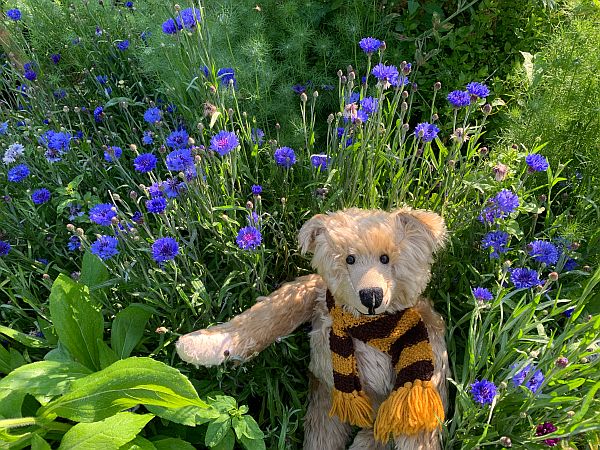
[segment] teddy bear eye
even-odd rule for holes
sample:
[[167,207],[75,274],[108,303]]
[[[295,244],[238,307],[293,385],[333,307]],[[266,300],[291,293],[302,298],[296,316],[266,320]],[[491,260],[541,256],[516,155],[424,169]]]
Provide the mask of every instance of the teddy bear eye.
[[352,255],[348,255],[346,258],[346,263],[350,265],[354,264],[355,262],[355,257]]
[[380,262],[383,264],[387,264],[389,263],[389,259],[388,255],[384,254],[380,256]]

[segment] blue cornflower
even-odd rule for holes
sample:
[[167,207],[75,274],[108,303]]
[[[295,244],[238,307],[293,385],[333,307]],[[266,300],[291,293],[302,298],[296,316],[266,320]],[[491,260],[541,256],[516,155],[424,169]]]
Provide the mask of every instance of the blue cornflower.
[[185,129],[180,129],[172,132],[166,139],[166,145],[174,149],[180,149],[188,146],[188,142],[189,136]]
[[116,146],[108,146],[106,151],[105,149],[104,153],[104,157],[107,162],[113,162],[117,159],[122,155],[122,150],[120,147]]
[[143,153],[138,156],[134,159],[133,163],[135,170],[142,173],[146,173],[152,171],[156,166],[157,162],[157,158],[151,153]]
[[367,122],[368,118],[369,118],[368,114],[364,111],[363,110],[359,110],[355,113],[357,114],[353,117],[352,118],[352,122],[355,123],[358,121],[360,122],[358,123],[363,123]]
[[54,163],[62,160],[60,151],[55,150],[51,149],[47,149],[45,152],[45,157],[49,163]]
[[516,268],[511,270],[511,274],[510,277],[511,281],[517,289],[527,289],[532,288],[537,286],[541,284],[538,274],[536,270],[525,268]]
[[360,107],[366,114],[370,115],[377,112],[378,108],[378,99],[371,97],[365,97],[360,103]]
[[208,78],[209,74],[209,70],[208,66],[204,65],[200,68],[201,73],[207,78]]
[[[197,170],[195,165],[191,165],[187,167],[186,167],[184,171],[185,178],[188,182],[192,180],[198,176]],[[205,181],[206,177],[204,177]]]
[[17,161],[17,159],[23,156],[25,148],[22,144],[18,143],[12,143],[7,149],[4,155],[3,160],[4,164],[11,164]]
[[489,205],[484,209],[478,219],[483,223],[487,222],[492,224],[497,219],[506,217],[515,210],[520,204],[518,196],[508,189],[504,189],[488,201]]
[[96,205],[90,209],[89,213],[89,217],[91,221],[100,225],[105,226],[110,226],[113,218],[117,216],[116,212],[113,205],[105,203],[103,205],[102,203]]
[[25,78],[30,81],[34,81],[37,77],[37,73],[32,69],[31,68],[25,70],[24,75]]
[[330,158],[325,154],[318,154],[316,155],[311,155],[310,161],[313,166],[321,171],[323,171],[327,169]]
[[578,264],[576,260],[572,258],[568,258],[563,267],[563,270],[566,271],[571,271],[577,268]]
[[277,164],[278,165],[286,168],[290,168],[296,161],[296,156],[294,150],[288,147],[281,147],[276,149],[274,153],[274,158]]
[[61,88],[62,89],[58,89],[53,92],[53,96],[58,100],[64,99],[66,96],[67,95],[66,90]]
[[176,105],[171,103],[172,104],[167,105],[166,110],[169,114],[173,114],[177,109],[177,107]]
[[575,310],[575,307],[571,307],[562,312],[564,313],[563,314],[566,318],[570,318],[573,314]]
[[181,29],[180,25],[178,23],[177,24],[173,18],[168,18],[162,25],[162,29],[163,33],[168,34],[176,34],[179,29]]
[[247,220],[250,226],[256,226],[260,222],[260,218],[258,214],[254,211],[252,211],[247,218]]
[[61,154],[66,153],[70,148],[70,142],[72,138],[71,134],[64,132],[56,132],[52,130],[48,130],[38,139],[39,143],[45,146],[50,149],[60,153]]
[[297,84],[292,86],[292,89],[294,93],[299,95],[305,92],[306,92],[307,87],[305,85],[299,84]]
[[137,224],[142,224],[144,221],[142,213],[140,211],[136,211],[132,216],[132,221]]
[[549,166],[547,159],[543,155],[537,154],[528,154],[525,160],[529,171],[532,172],[546,171]]
[[41,188],[36,190],[30,195],[34,204],[39,205],[45,203],[50,200],[51,196],[51,195],[50,191],[46,188]]
[[161,112],[159,108],[155,107],[151,107],[146,110],[143,117],[146,122],[150,124],[153,124],[161,120]]
[[491,258],[499,258],[499,254],[508,252],[507,246],[509,238],[509,234],[503,231],[497,230],[488,233],[483,237],[482,241],[482,245],[483,249],[491,248],[492,252],[490,255]]
[[103,34],[103,30],[98,26],[96,26],[95,31],[96,38],[97,37],[101,37]]
[[103,120],[104,114],[104,110],[102,106],[99,106],[95,108],[93,113],[95,121],[99,123],[100,122]]
[[251,190],[252,194],[256,196],[260,195],[262,193],[263,189],[261,185],[252,185]]
[[192,166],[194,162],[193,158],[189,149],[177,149],[168,154],[166,158],[166,163],[168,170],[177,172],[185,170],[187,167]]
[[415,128],[414,133],[416,137],[420,139],[425,143],[433,141],[437,136],[440,130],[436,125],[425,122],[418,124]]
[[469,92],[464,91],[456,90],[448,93],[447,99],[451,105],[455,108],[459,108],[464,107],[470,105],[471,97]]
[[557,247],[553,244],[547,241],[536,240],[530,243],[531,250],[529,251],[529,255],[533,257],[537,261],[545,264],[549,266],[554,264],[558,261],[559,253]]
[[162,188],[164,192],[168,198],[174,198],[178,197],[181,192],[187,189],[186,183],[176,178],[167,178],[162,184]]
[[217,71],[217,78],[221,80],[221,84],[226,87],[230,86],[232,84],[236,88],[237,81],[235,77],[235,72],[233,68],[222,68]]
[[27,165],[23,164],[19,164],[8,171],[7,176],[9,182],[20,182],[29,176],[30,171]]
[[155,182],[150,186],[148,188],[148,192],[152,199],[153,198],[158,197],[162,197],[164,196],[162,183],[156,182]]
[[[536,370],[536,367],[534,365],[528,364],[521,370],[516,372],[512,378],[513,385],[516,387],[522,385],[529,376],[533,371],[533,374],[525,384],[525,385],[531,392],[536,393],[544,382],[545,378],[541,370]],[[515,368],[516,365],[512,367]]]
[[15,9],[11,9],[7,10],[6,14],[7,18],[12,19],[10,20],[16,21],[20,20],[22,15],[20,10],[16,8]]
[[388,66],[381,63],[378,63],[372,70],[372,74],[379,80],[378,84],[383,88],[381,89],[386,89],[392,86],[396,86],[398,82],[398,78],[399,74],[398,69],[392,65]]
[[259,230],[255,227],[251,226],[247,226],[239,230],[239,232],[236,238],[236,242],[239,247],[244,250],[252,250],[256,248],[261,244],[262,240],[262,236]]
[[356,92],[352,93],[351,94],[346,102],[346,104],[350,104],[359,102],[360,98],[360,93]]
[[148,31],[143,31],[140,35],[140,37],[144,43],[147,43],[147,39],[152,35],[152,32]]
[[108,81],[108,77],[105,75],[98,75],[95,77],[97,82],[102,85],[105,85]]
[[129,40],[124,40],[117,43],[116,44],[117,49],[121,51],[124,51],[128,49],[130,44]]
[[134,5],[132,1],[126,1],[124,5],[126,7],[132,9]]
[[167,261],[172,260],[179,254],[179,246],[177,242],[174,238],[168,237],[163,237],[165,238],[160,238],[155,241],[152,246],[152,256],[154,260],[158,263],[163,263]]
[[473,400],[481,405],[491,404],[496,396],[497,394],[497,389],[494,383],[485,379],[480,380],[476,380],[473,384],[470,385],[470,390]]
[[9,253],[11,249],[11,245],[7,242],[2,240],[0,240],[0,257],[5,256]]
[[59,63],[61,59],[61,55],[57,53],[58,54],[52,54],[51,53],[50,58],[55,65]]
[[258,128],[252,128],[251,133],[251,139],[253,143],[258,145],[261,146],[264,142],[264,138],[265,134],[263,130]]
[[193,7],[189,7],[181,11],[180,16],[180,20],[182,25],[187,29],[193,29],[197,24],[201,22],[201,13],[199,9]]
[[79,237],[77,236],[71,236],[67,244],[67,247],[69,251],[74,251],[80,249],[81,245],[81,241]]
[[151,199],[146,201],[146,208],[147,208],[149,212],[159,214],[157,213],[161,213],[166,209],[167,205],[167,200],[163,197],[155,197]]
[[84,211],[82,209],[81,205],[70,203],[68,203],[67,206],[69,209],[69,220],[73,220],[78,217],[84,215]]
[[489,301],[493,300],[493,296],[491,292],[487,289],[482,287],[477,287],[472,290],[473,295],[477,301],[483,302],[485,301]]
[[471,82],[467,84],[466,89],[469,94],[476,97],[480,98],[484,98],[488,96],[490,92],[488,87],[484,84],[477,82]]
[[98,238],[91,246],[91,252],[96,255],[103,260],[106,260],[120,253],[117,248],[118,241],[115,237],[103,235]]
[[154,141],[153,137],[153,133],[150,131],[146,131],[143,133],[142,142],[145,145],[149,145],[153,143]]
[[372,37],[367,37],[360,40],[359,43],[360,48],[366,53],[370,55],[376,51],[381,47],[382,43],[381,41]]
[[216,152],[221,156],[224,156],[229,153],[233,150],[239,145],[239,141],[237,137],[234,132],[230,132],[222,130],[211,138],[210,143],[210,149]]
[[8,129],[8,121],[4,121],[6,122],[0,122],[0,135],[4,135],[7,133]]

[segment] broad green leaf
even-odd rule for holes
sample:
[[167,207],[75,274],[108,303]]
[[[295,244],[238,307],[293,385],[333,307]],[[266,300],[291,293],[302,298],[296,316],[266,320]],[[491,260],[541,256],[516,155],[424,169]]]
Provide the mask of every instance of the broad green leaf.
[[246,428],[245,435],[252,439],[264,439],[264,434],[253,417],[248,415],[245,416],[243,416],[243,420],[244,420],[246,424]]
[[56,346],[58,342],[58,338],[51,323],[44,319],[38,316],[38,325],[45,338],[50,345]]
[[7,417],[19,417],[22,404],[25,394],[49,396],[61,395],[67,391],[74,380],[85,377],[91,373],[89,369],[75,362],[41,361],[19,367],[0,380],[0,416]]
[[59,339],[74,360],[92,369],[99,370],[101,367],[97,345],[97,341],[103,337],[104,324],[101,312],[92,304],[87,286],[78,283],[61,273],[53,284],[49,300],[50,313]]
[[218,444],[212,447],[212,450],[233,450],[235,443],[235,436],[232,430],[230,428],[228,431]]
[[36,434],[33,434],[31,444],[31,450],[51,450],[50,446],[43,438]]
[[88,251],[84,255],[82,264],[80,282],[85,285],[91,290],[105,282],[109,277],[108,270],[100,258]]
[[0,325],[0,333],[30,348],[49,348],[50,346],[45,340],[37,337],[28,335],[18,331],[2,325]]
[[186,406],[181,408],[175,409],[167,407],[159,406],[146,405],[146,408],[155,415],[170,421],[188,426],[194,426],[208,422],[215,419],[220,415],[218,411],[212,408],[207,408],[194,405],[195,406]]
[[221,415],[220,417],[210,423],[209,423],[205,437],[205,445],[208,447],[212,447],[218,444],[223,438],[227,432],[231,427],[231,418],[227,415]]
[[119,450],[157,450],[153,443],[146,439],[138,435],[136,438],[120,447]]
[[156,450],[195,450],[193,446],[188,442],[178,438],[165,438],[153,441],[152,442]]
[[247,427],[246,423],[244,419],[239,417],[233,417],[232,420],[232,428],[233,428],[238,439],[238,440],[247,433]]
[[239,439],[243,446],[248,450],[266,450],[266,447],[263,439],[251,439],[245,436],[241,436],[243,437]]
[[120,359],[118,357],[115,353],[104,341],[98,340],[97,344],[99,353],[99,357],[101,368],[103,369],[109,366]]
[[130,408],[139,404],[164,407],[175,410],[191,406],[202,408],[209,407],[198,396],[190,381],[177,370],[163,363],[147,358],[131,358],[120,360],[106,368],[74,382],[69,392],[39,410],[38,414],[44,416],[56,415],[79,422],[95,422],[106,418],[124,409]]
[[137,435],[154,416],[151,414],[136,414],[129,412],[122,412],[98,422],[90,423],[79,423],[72,427],[63,437],[59,450],[117,450],[123,445],[133,440]]
[[138,304],[131,304],[117,314],[113,322],[111,336],[111,345],[117,356],[122,359],[128,357],[142,337],[146,325],[153,312],[152,308]]

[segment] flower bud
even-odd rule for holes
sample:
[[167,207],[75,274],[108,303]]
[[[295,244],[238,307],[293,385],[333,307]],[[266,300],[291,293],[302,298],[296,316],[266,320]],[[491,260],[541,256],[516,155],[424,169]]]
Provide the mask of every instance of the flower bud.
[[559,276],[560,275],[556,272],[551,272],[549,275],[549,279],[554,282],[558,280]]
[[404,99],[408,98],[409,94],[407,91],[403,91],[402,94],[402,98]]
[[247,201],[246,204],[246,208],[248,208],[248,209],[252,210],[254,206],[252,202],[253,201]]
[[137,151],[137,145],[135,144],[130,144],[129,146],[130,150],[135,151],[133,152]]
[[432,122],[434,122],[438,120],[439,120],[439,115],[436,113],[432,115]]
[[569,362],[567,358],[562,356],[558,358],[557,359],[555,362],[556,366],[560,368],[565,368],[568,364]]
[[316,99],[319,95],[318,91],[315,90],[313,93],[313,98],[314,98]]
[[45,273],[42,276],[43,279],[45,280],[49,280],[50,278],[49,274]]
[[81,237],[85,234],[83,229],[81,228],[77,228],[75,231],[77,235]]
[[337,71],[337,75],[339,79],[340,78],[343,76],[343,73],[341,69]]
[[442,86],[440,82],[439,81],[434,84],[434,89],[435,91],[439,91],[440,90]]
[[499,441],[502,446],[506,448],[511,448],[512,446],[512,442],[510,438],[506,436],[502,436]]
[[327,119],[327,123],[330,124],[334,121],[335,116],[333,114],[329,114],[328,118]]
[[386,50],[387,46],[385,42],[386,41],[382,41],[380,47],[379,46],[379,51],[383,51],[382,52]]
[[162,326],[160,327],[159,327],[154,331],[158,334],[164,334],[168,332],[168,329],[166,327]]
[[482,110],[485,115],[489,115],[490,114],[492,110],[492,106],[488,103],[486,103],[482,108]]
[[74,225],[70,223],[66,225],[66,229],[71,232],[73,232],[75,229]]
[[129,196],[132,200],[136,200],[138,197],[138,196],[137,192],[132,190],[131,192],[130,190]]
[[300,96],[301,101],[304,103],[307,101],[307,97],[306,93],[302,92]]
[[119,221],[120,220],[116,217],[113,217],[111,220],[111,224],[114,225],[118,225]]
[[502,163],[498,163],[493,169],[495,176],[495,180],[499,182],[499,181],[503,181],[505,179],[508,172],[508,167]]
[[63,112],[68,113],[70,109],[69,108],[68,106],[64,106],[63,108]]
[[408,105],[404,100],[401,104],[401,110],[402,112],[406,112],[408,108]]
[[570,418],[572,418],[575,414],[575,412],[571,410],[570,410],[566,412],[566,415]]
[[347,82],[347,78],[346,76],[342,76],[341,78],[341,82],[342,84],[346,84]]

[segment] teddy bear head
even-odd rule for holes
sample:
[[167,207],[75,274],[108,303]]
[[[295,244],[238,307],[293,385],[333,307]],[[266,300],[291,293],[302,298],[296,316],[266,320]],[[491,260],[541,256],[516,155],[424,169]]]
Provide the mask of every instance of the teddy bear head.
[[332,213],[316,215],[304,224],[299,233],[299,241],[302,254],[313,253],[312,265],[325,281],[336,302],[355,314],[372,314],[391,313],[414,306],[430,280],[430,269],[433,262],[433,254],[444,245],[447,233],[443,219],[433,212],[403,208],[390,212],[352,208]]

